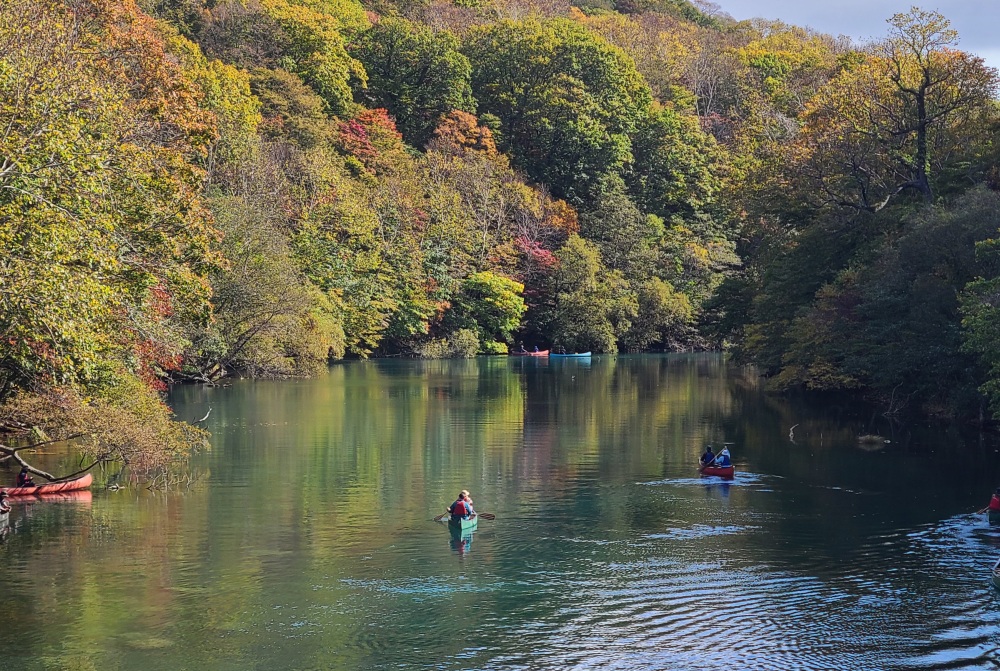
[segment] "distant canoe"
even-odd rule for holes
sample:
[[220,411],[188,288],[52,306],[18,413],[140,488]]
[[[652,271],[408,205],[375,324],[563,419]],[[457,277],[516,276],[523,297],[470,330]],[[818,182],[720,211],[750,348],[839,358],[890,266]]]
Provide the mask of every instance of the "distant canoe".
[[734,478],[735,470],[735,466],[731,465],[727,467],[711,466],[700,466],[699,471],[702,475],[722,477],[728,479]]
[[582,353],[551,353],[549,356],[552,358],[590,358],[592,355],[590,351]]
[[6,487],[0,488],[0,491],[6,491],[8,495],[12,497],[23,496],[36,496],[74,491],[86,489],[91,486],[93,479],[92,474],[88,473],[80,477],[72,480],[65,481],[44,483],[28,487]]
[[550,356],[549,350],[541,350],[543,351],[522,352],[518,351],[514,351],[510,352],[510,356],[518,356],[541,357],[546,357]]

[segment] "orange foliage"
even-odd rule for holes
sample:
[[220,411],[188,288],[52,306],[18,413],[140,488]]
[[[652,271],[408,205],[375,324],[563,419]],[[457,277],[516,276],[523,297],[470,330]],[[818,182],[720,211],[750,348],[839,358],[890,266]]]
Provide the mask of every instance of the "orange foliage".
[[460,154],[466,151],[480,151],[490,155],[495,155],[497,151],[492,132],[488,127],[479,125],[477,116],[458,110],[453,110],[442,118],[434,133],[434,138],[431,142],[429,148],[443,153]]
[[545,202],[545,224],[549,227],[557,230],[568,235],[579,231],[579,225],[578,216],[576,210],[563,200],[559,199]]

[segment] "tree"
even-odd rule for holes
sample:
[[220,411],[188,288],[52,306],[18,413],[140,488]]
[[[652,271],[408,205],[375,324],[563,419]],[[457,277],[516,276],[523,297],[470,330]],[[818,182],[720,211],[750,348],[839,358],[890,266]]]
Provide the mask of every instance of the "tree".
[[218,134],[215,142],[211,145],[206,164],[210,181],[214,170],[229,163],[238,163],[251,159],[258,146],[257,129],[261,121],[260,102],[250,91],[250,78],[247,73],[220,61],[206,58],[197,44],[168,30],[163,24],[158,24],[168,51],[179,58],[184,76],[199,88],[201,93],[200,106],[215,114],[215,125]]
[[[59,1],[14,0],[0,5],[0,188],[0,246],[5,252],[0,274],[0,400],[18,399],[16,406],[36,408],[23,416],[43,421],[46,404],[63,397],[78,400],[72,413],[83,430],[95,420],[83,399],[169,427],[167,410],[155,393],[161,373],[177,367],[188,325],[207,321],[210,309],[205,275],[218,259],[212,248],[217,236],[200,194],[204,175],[199,168],[216,137],[213,115],[200,107],[201,93],[167,55],[154,23],[129,0],[83,0],[70,7]],[[122,452],[95,447],[99,459],[118,459]],[[0,415],[17,414],[15,406],[8,406]]]
[[654,12],[626,15],[608,12],[588,16],[575,9],[574,17],[600,34],[611,43],[625,51],[635,62],[638,70],[649,84],[654,98],[661,102],[670,101],[682,108],[693,109],[695,102],[694,94],[688,88],[689,82],[686,72],[688,66],[697,56],[701,48],[696,39],[697,31],[693,25],[663,14]]
[[803,115],[804,128],[794,148],[792,172],[806,178],[804,193],[815,192],[824,204],[873,212],[878,211],[898,195],[912,190],[928,203],[934,200],[936,178],[955,162],[976,161],[975,152],[987,120],[996,114],[991,102],[997,87],[997,71],[985,66],[982,59],[953,49],[957,35],[943,15],[914,9],[890,18],[891,37],[875,46],[862,62],[841,72],[809,102]]
[[593,244],[574,234],[556,254],[559,264],[552,277],[552,302],[543,318],[554,344],[572,351],[616,352],[619,335],[628,331],[638,311],[638,305],[634,294],[629,291],[628,283],[619,271],[610,271],[603,267],[599,252]]
[[[992,266],[987,254],[976,259],[975,246],[998,229],[1000,196],[978,188],[947,205],[924,208],[905,217],[900,235],[895,239],[879,238],[871,248],[858,250],[843,270],[816,292],[813,303],[790,320],[786,333],[790,341],[782,357],[782,370],[774,381],[783,386],[802,385],[818,389],[862,388],[883,401],[890,412],[900,411],[904,406],[943,415],[968,417],[977,414],[980,400],[976,388],[983,380],[970,355],[961,351],[960,296],[967,284]],[[975,342],[990,330],[978,331],[973,300],[976,283],[967,295],[967,332]]]
[[237,371],[257,377],[313,374],[326,365],[330,358],[344,356],[346,343],[340,313],[325,294],[304,275],[292,250],[286,217],[290,186],[282,173],[273,148],[264,148],[256,161],[239,166],[225,192],[212,198],[211,205],[216,223],[224,236],[220,246],[225,263],[211,273],[213,318],[208,327],[191,334],[192,344],[185,353],[183,371],[178,378],[213,381]]
[[251,3],[231,2],[221,3],[208,11],[204,29],[200,36],[200,43],[209,56],[220,58],[246,69],[262,67],[273,69],[280,67],[299,76],[323,98],[333,115],[348,115],[355,111],[351,88],[352,81],[362,86],[366,78],[363,66],[348,54],[346,45],[354,35],[368,27],[368,19],[361,4],[352,0],[326,0],[314,2],[297,2],[293,0],[261,0]]
[[405,139],[414,146],[423,147],[431,138],[441,118],[454,110],[471,113],[476,111],[470,84],[471,67],[467,58],[460,53],[457,39],[448,32],[434,32],[426,27],[398,18],[384,18],[359,36],[350,52],[364,65],[368,79],[366,88],[355,88],[355,96],[370,107],[387,109]]
[[303,149],[309,149],[331,143],[336,136],[337,124],[327,116],[325,102],[296,75],[281,69],[256,68],[250,74],[251,90],[260,102],[262,119],[259,128],[262,138],[269,141],[279,141],[289,143]]
[[693,313],[691,303],[687,296],[675,290],[669,283],[654,277],[639,284],[636,291],[637,311],[629,329],[622,337],[622,342],[627,349],[634,351],[645,351],[653,344],[658,343],[668,347],[676,346],[683,342],[690,324]]
[[634,159],[629,172],[629,186],[639,206],[664,218],[677,214],[688,216],[705,211],[712,203],[721,187],[720,174],[724,156],[713,138],[701,130],[698,119],[692,115],[681,114],[670,107],[654,105],[638,126],[633,142]]
[[519,328],[526,308],[522,295],[525,285],[487,271],[472,274],[462,282],[461,288],[445,318],[445,323],[455,329],[459,327],[470,328],[477,334],[480,349],[483,353],[492,354],[506,353],[514,331]]
[[530,19],[522,21],[505,21],[469,31],[463,47],[473,66],[472,85],[481,113],[493,114],[501,121],[500,147],[512,154],[515,165],[524,169],[534,180],[549,185],[555,195],[576,204],[588,200],[604,176],[617,172],[630,156],[630,137],[651,102],[651,93],[631,60],[621,51],[578,24],[564,20],[541,21]]

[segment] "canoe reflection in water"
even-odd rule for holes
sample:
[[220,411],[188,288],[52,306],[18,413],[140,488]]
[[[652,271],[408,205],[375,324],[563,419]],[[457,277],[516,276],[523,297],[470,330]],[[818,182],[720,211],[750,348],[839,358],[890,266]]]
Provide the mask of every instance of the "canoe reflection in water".
[[450,539],[450,545],[451,549],[457,552],[461,558],[471,551],[471,547],[474,533],[478,527],[478,519],[476,515],[470,519],[458,521],[449,521],[448,524]]
[[724,501],[728,501],[730,493],[731,481],[727,480],[722,480],[715,479],[703,481],[707,497],[720,499]]

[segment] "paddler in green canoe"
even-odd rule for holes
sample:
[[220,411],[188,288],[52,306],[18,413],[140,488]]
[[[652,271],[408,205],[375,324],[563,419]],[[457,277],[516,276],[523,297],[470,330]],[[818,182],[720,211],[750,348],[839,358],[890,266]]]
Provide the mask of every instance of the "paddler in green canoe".
[[456,501],[449,507],[448,511],[451,516],[451,520],[458,521],[466,519],[475,514],[470,494],[467,490],[462,490],[459,495]]

